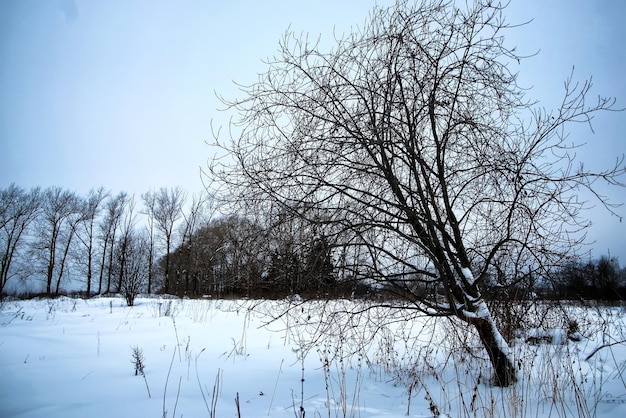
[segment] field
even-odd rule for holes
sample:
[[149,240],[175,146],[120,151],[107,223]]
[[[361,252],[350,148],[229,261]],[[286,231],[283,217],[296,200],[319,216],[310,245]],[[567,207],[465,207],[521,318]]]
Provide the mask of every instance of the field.
[[[603,417],[626,416],[626,344],[625,311],[619,307],[567,306],[541,327],[520,333],[511,345],[520,371],[518,384],[507,389],[491,386],[489,365],[473,334],[444,319],[435,319],[380,307],[374,309],[365,302],[343,300],[330,302],[199,300],[138,298],[134,307],[127,307],[122,298],[71,299],[70,298],[4,301],[0,309],[0,417],[303,417],[402,417],[407,416],[498,417]],[[567,317],[578,326],[574,342],[561,320]],[[298,307],[270,323],[270,317],[281,314],[288,303]],[[536,319],[541,315],[526,310],[524,314]],[[351,317],[345,312],[362,311],[362,315]],[[542,320],[552,316],[542,311]]]

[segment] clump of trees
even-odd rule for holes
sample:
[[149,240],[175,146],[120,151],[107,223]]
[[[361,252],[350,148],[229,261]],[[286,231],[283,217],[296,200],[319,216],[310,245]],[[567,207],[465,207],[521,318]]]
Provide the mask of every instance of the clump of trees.
[[256,297],[283,297],[296,294],[312,297],[331,297],[351,291],[348,287],[338,285],[336,274],[336,262],[332,247],[323,236],[308,235],[304,229],[295,229],[293,225],[282,225],[280,232],[275,224],[270,228],[244,217],[232,215],[213,220],[185,239],[171,255],[173,294],[190,296],[211,295],[216,297],[231,296]]
[[29,192],[13,184],[7,188],[0,191],[0,229],[3,235],[0,235],[1,250],[0,277],[0,294],[3,294],[8,283],[12,278],[23,276],[23,265],[18,265],[17,260],[21,252],[23,243],[26,239],[27,230],[37,217],[40,204],[40,189],[34,189]]
[[212,296],[275,297],[297,294],[314,297],[349,295],[354,291],[348,285],[340,286],[337,281],[334,248],[326,237],[282,217],[277,221],[269,223],[244,216],[223,214],[215,217],[214,204],[204,193],[186,200],[187,193],[178,188],[164,188],[142,194],[140,200],[124,192],[113,194],[101,188],[92,190],[85,197],[58,187],[25,189],[13,184],[0,191],[0,248],[2,252],[0,294],[31,294],[51,296],[76,292],[86,296],[121,293],[131,306],[139,293],[162,293],[188,297]]
[[[51,296],[69,292],[77,292],[89,296],[98,294],[123,293],[131,305],[138,292],[167,291],[169,284],[169,249],[173,247],[174,225],[183,212],[185,192],[178,188],[165,188],[147,193],[141,197],[149,205],[143,214],[136,211],[136,198],[124,192],[113,194],[101,188],[91,190],[86,196],[58,187],[25,189],[14,184],[0,191],[0,249],[1,253],[0,294],[15,293],[33,293]],[[165,260],[163,268],[155,272],[161,257]]]
[[576,260],[569,261],[556,271],[551,280],[537,290],[543,297],[564,300],[626,300],[626,268],[620,268],[619,260],[609,255],[595,260],[586,261]]

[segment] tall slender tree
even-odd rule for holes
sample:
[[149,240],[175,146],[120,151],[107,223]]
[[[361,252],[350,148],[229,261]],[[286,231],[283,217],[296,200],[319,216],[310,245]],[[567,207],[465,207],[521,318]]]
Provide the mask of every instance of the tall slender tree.
[[160,188],[155,197],[154,220],[163,240],[165,255],[163,277],[163,286],[162,291],[166,294],[170,292],[171,283],[170,270],[170,253],[172,249],[174,235],[174,226],[182,215],[182,209],[186,196],[184,192],[180,187],[174,188]]
[[72,248],[74,247],[77,230],[78,225],[84,221],[84,214],[80,197],[75,194],[74,211],[67,217],[64,237],[65,241],[63,245],[58,264],[58,269],[54,294],[59,295],[60,293],[62,280],[65,278],[66,272],[71,267],[71,263],[68,262],[71,255]]
[[38,222],[39,242],[39,248],[46,253],[45,279],[45,294],[51,295],[55,283],[55,292],[58,292],[66,261],[74,230],[74,225],[71,218],[77,215],[79,207],[79,201],[77,196],[74,192],[57,187],[51,187],[44,190],[42,198],[41,215]]
[[143,213],[147,216],[146,224],[147,234],[147,255],[148,259],[147,264],[147,294],[152,292],[154,269],[155,239],[155,218],[154,216],[156,204],[156,195],[153,191],[149,191],[142,194],[141,197],[144,204],[144,209]]
[[198,255],[198,246],[196,240],[198,230],[207,224],[210,218],[207,215],[206,211],[208,202],[208,198],[206,194],[202,193],[196,196],[193,196],[189,205],[188,209],[182,211],[183,222],[181,226],[182,233],[181,242],[182,249],[186,251],[181,251],[181,255],[184,253],[183,259],[179,260],[178,275],[181,275],[184,282],[183,288],[178,290],[178,293],[186,295],[197,292],[198,284],[193,275],[195,261],[194,260]]
[[22,188],[12,183],[7,189],[0,190],[0,278],[0,296],[4,293],[7,284],[12,275],[12,264],[19,252],[26,230],[37,217],[41,203],[40,194],[40,189],[36,188],[26,191]]
[[[125,299],[128,306],[133,306],[135,299],[145,288],[147,276],[147,257],[148,243],[146,231],[133,228],[124,235],[124,266],[120,288],[120,292]],[[117,246],[120,251],[122,246]]]
[[105,275],[106,271],[106,284],[105,293],[110,293],[111,289],[111,280],[113,273],[113,268],[114,248],[116,240],[116,236],[119,226],[120,219],[123,213],[128,197],[127,192],[120,192],[117,195],[110,197],[106,203],[104,216],[100,223],[99,227],[101,235],[102,249],[97,293],[101,294],[103,290]]
[[79,257],[78,263],[84,266],[86,278],[86,287],[85,292],[88,297],[92,294],[93,277],[94,273],[96,252],[96,228],[99,215],[102,210],[102,205],[108,194],[103,187],[90,190],[82,205],[82,220],[78,227],[77,237],[82,245],[82,250]]
[[131,196],[126,199],[125,209],[122,216],[119,230],[120,234],[116,244],[117,248],[115,252],[116,270],[117,277],[115,291],[117,293],[121,292],[123,283],[126,277],[129,273],[129,260],[132,256],[133,247],[132,243],[133,237],[136,234],[135,227],[137,220],[134,212],[135,206],[134,196]]

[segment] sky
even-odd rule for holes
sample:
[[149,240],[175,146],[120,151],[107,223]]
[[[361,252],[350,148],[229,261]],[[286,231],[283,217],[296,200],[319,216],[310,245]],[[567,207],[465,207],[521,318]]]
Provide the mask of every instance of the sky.
[[[251,83],[265,69],[262,60],[275,54],[281,36],[287,28],[331,40],[334,31],[341,33],[363,23],[376,0],[361,0],[298,2],[291,0],[241,0],[235,1],[195,0],[1,0],[0,5],[0,189],[14,183],[26,188],[59,186],[81,193],[101,186],[114,192],[124,191],[139,194],[154,188],[179,186],[191,193],[202,190],[201,172],[214,152],[205,142],[212,140],[211,127],[227,126],[229,115],[222,111],[216,93],[229,98],[238,97],[234,82]],[[593,75],[594,94],[617,97],[619,107],[626,107],[626,3],[621,0],[512,0],[506,13],[511,23],[531,22],[507,34],[507,42],[524,55],[534,55],[519,64],[520,81],[545,108],[557,107],[563,91],[563,82],[575,67],[574,78],[581,81]],[[575,127],[571,139],[588,143],[580,152],[586,167],[602,168],[626,152],[626,112],[599,115],[594,121],[594,133]],[[595,224],[588,234],[597,254],[605,254],[609,249],[626,264],[626,222],[594,208],[588,215]],[[600,187],[615,203],[626,202],[626,189]],[[393,4],[393,0],[378,0],[379,5]],[[626,217],[626,207],[619,212]]]

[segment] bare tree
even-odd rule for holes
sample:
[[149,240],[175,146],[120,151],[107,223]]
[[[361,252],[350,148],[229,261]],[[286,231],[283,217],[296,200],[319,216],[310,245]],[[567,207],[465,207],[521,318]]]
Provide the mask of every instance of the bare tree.
[[[563,132],[568,123],[589,123],[596,112],[615,109],[614,99],[600,97],[590,101],[591,81],[579,84],[568,78],[560,107],[551,113],[528,101],[511,68],[522,58],[504,43],[503,33],[510,27],[504,20],[501,3],[481,0],[461,10],[455,2],[425,0],[417,5],[401,0],[389,8],[375,8],[363,28],[338,39],[331,52],[323,52],[318,44],[288,32],[279,44],[279,55],[268,62],[268,68],[252,86],[241,86],[243,99],[224,102],[240,117],[231,125],[232,139],[225,143],[218,137],[215,142],[235,157],[233,165],[220,160],[209,165],[210,173],[229,188],[228,192],[252,205],[280,204],[293,215],[324,226],[324,235],[368,258],[363,280],[383,283],[425,314],[457,317],[476,330],[493,366],[497,385],[511,385],[516,379],[515,364],[480,291],[486,280],[498,272],[509,284],[530,273],[543,274],[567,252],[580,244],[586,224],[580,217],[584,204],[577,197],[581,189],[593,190],[594,182],[600,179],[616,185],[625,171],[622,158],[604,172],[590,172],[576,162],[575,147]],[[416,281],[437,291],[413,293]],[[599,196],[601,203],[611,210],[609,202]]]
[[155,221],[156,195],[154,192],[150,191],[140,195],[144,204],[144,214],[147,215],[147,223],[146,227],[148,232],[148,244],[147,287],[147,292],[149,295],[152,291],[152,288],[154,272],[153,265],[154,267],[155,243],[155,229],[154,225]]
[[91,190],[85,199],[82,206],[82,217],[80,225],[78,226],[77,237],[83,248],[77,261],[80,264],[84,266],[86,277],[86,295],[90,296],[92,292],[93,277],[94,271],[94,259],[96,256],[96,225],[99,215],[102,210],[102,205],[108,194],[101,186],[100,188]]
[[[199,250],[196,240],[199,229],[207,225],[211,217],[208,212],[210,203],[206,194],[202,193],[197,196],[193,196],[188,209],[181,212],[184,220],[181,226],[182,235],[181,244],[179,248],[179,253],[177,269],[176,273],[178,286],[177,293],[182,296],[192,294],[197,294],[199,289],[197,277],[193,277]],[[182,282],[184,282],[184,286],[181,286]]]
[[[210,220],[198,226],[194,232],[184,239],[179,247],[172,251],[170,265],[179,296],[190,295],[211,294],[218,298],[228,294],[252,297],[259,296],[263,290],[262,278],[267,270],[270,258],[265,231],[251,219],[235,215]],[[164,257],[160,263],[166,262]],[[172,292],[176,289],[171,287]]]
[[33,189],[28,192],[18,186],[11,184],[8,188],[0,191],[0,249],[1,253],[0,274],[0,296],[6,289],[5,287],[12,275],[12,264],[19,251],[25,232],[31,223],[36,219],[40,206],[40,190],[37,188]]
[[122,236],[124,237],[119,241],[123,241],[123,246],[118,244],[118,251],[124,251],[124,254],[118,254],[118,262],[123,258],[123,268],[120,269],[120,292],[125,299],[128,306],[133,306],[136,298],[145,288],[147,276],[148,246],[148,240],[146,234],[138,231],[133,227]]
[[135,205],[134,196],[131,196],[126,200],[125,209],[123,213],[123,221],[120,226],[120,235],[116,244],[117,246],[115,254],[117,280],[115,290],[118,293],[122,291],[122,285],[125,280],[125,278],[129,273],[129,261],[133,254],[131,252],[135,249],[131,247],[133,236],[135,233],[136,216],[134,212]]
[[185,199],[185,192],[180,188],[161,188],[155,195],[154,218],[157,228],[161,234],[164,242],[165,252],[163,292],[170,293],[170,253],[172,248],[173,242],[174,225],[180,218],[182,214],[182,209]]
[[213,267],[219,279],[221,291],[250,297],[252,289],[257,286],[262,273],[263,263],[266,259],[263,244],[265,244],[264,232],[253,219],[234,215],[216,221],[213,225],[219,233],[221,244],[213,254]]
[[38,219],[38,225],[39,241],[37,249],[42,250],[46,255],[42,258],[46,260],[45,275],[46,286],[45,291],[47,295],[51,295],[53,282],[55,282],[55,293],[58,293],[73,235],[75,231],[75,225],[79,202],[77,195],[73,192],[57,187],[51,187],[43,191],[40,217]]
[[77,234],[77,226],[84,221],[84,217],[85,215],[82,209],[83,202],[79,196],[74,194],[73,210],[66,219],[65,226],[65,233],[63,234],[65,241],[59,258],[55,289],[55,295],[60,295],[61,281],[65,278],[66,270],[74,267],[68,257],[70,257],[71,251],[75,246],[74,238]]
[[[223,281],[223,274],[225,262],[230,244],[228,243],[226,235],[226,228],[222,219],[216,219],[203,226],[184,244],[177,251],[172,262],[177,267],[186,265],[190,270],[193,291],[197,294],[210,294],[220,297],[226,286]],[[189,263],[185,263],[187,259],[191,259]]]
[[118,230],[120,220],[125,208],[129,196],[125,192],[121,192],[110,198],[106,203],[104,216],[99,225],[101,235],[102,249],[97,293],[101,295],[103,288],[103,283],[105,271],[106,271],[106,288],[105,293],[111,292],[111,280],[113,272],[112,266],[114,257],[113,252],[116,241],[116,234]]

